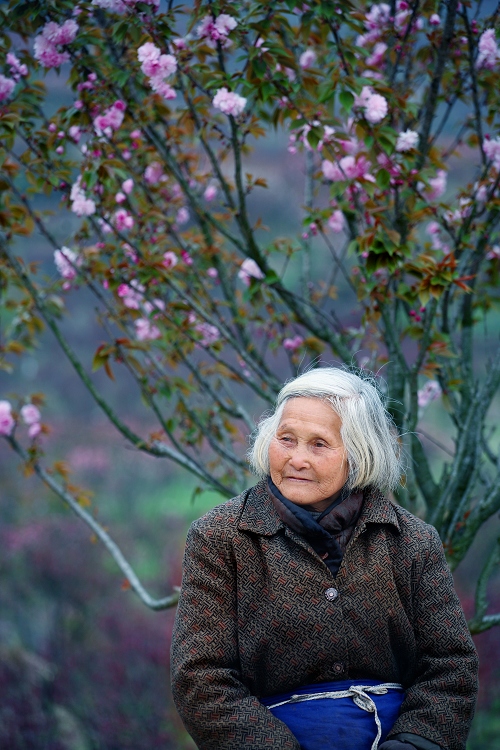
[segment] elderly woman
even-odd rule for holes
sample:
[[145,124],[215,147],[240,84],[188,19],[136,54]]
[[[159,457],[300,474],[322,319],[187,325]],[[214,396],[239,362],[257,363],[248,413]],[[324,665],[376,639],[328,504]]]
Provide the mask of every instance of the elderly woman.
[[339,368],[323,368],[310,371],[283,386],[274,413],[260,422],[250,457],[260,483],[210,512],[191,526],[186,545],[183,580],[172,645],[172,675],[174,700],[188,730],[201,750],[320,749],[329,750],[464,750],[477,692],[477,658],[436,530],[382,495],[398,483],[401,471],[398,439],[376,389],[370,382]]

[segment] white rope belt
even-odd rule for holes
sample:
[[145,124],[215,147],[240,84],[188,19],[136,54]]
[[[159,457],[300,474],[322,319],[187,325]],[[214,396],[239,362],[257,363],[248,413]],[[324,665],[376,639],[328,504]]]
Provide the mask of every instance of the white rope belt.
[[351,697],[356,705],[363,710],[373,713],[377,728],[377,735],[372,745],[371,750],[377,750],[382,730],[381,724],[378,714],[376,704],[367,693],[372,693],[378,695],[382,695],[387,693],[389,689],[399,690],[403,690],[402,685],[395,683],[383,683],[383,684],[371,686],[360,686],[352,685],[347,690],[297,695],[293,695],[288,699],[267,707],[270,709],[276,708],[283,705],[327,698],[335,699]]

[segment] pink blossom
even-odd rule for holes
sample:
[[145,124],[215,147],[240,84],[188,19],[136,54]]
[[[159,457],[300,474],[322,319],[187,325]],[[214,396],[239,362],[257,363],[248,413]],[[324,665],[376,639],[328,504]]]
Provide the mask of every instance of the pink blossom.
[[157,183],[166,179],[166,175],[164,173],[162,165],[158,162],[154,161],[146,167],[144,174],[145,179],[148,184],[152,185]]
[[424,192],[426,196],[429,201],[438,200],[442,196],[446,189],[447,181],[447,174],[445,170],[438,170],[436,177],[429,179],[428,181],[430,188]]
[[35,423],[40,422],[41,416],[39,409],[33,404],[30,403],[23,406],[20,411],[21,418],[26,425],[32,425]]
[[314,50],[309,48],[300,55],[299,62],[300,67],[305,68],[303,69],[313,66],[317,60],[317,56]]
[[116,193],[115,197],[115,201],[119,204],[123,203],[126,199],[126,195],[122,192],[120,191]]
[[388,109],[387,100],[381,95],[374,93],[368,99],[365,105],[365,117],[370,123],[375,124],[379,123],[387,115]]
[[74,279],[77,275],[77,268],[81,261],[77,253],[64,246],[61,249],[54,252],[54,261],[57,269],[62,278],[69,281]]
[[21,76],[28,76],[28,68],[26,64],[22,64],[15,54],[9,51],[6,56],[6,62],[10,67],[10,71],[13,76],[17,79]]
[[189,220],[189,212],[187,208],[183,207],[181,207],[178,211],[176,217],[176,222],[178,225],[182,225],[188,222]]
[[418,132],[409,129],[399,133],[396,144],[396,151],[400,152],[404,152],[409,151],[415,148],[419,141],[419,136]]
[[216,198],[217,194],[217,188],[213,185],[209,185],[205,190],[203,194],[204,199],[208,202],[210,202]]
[[226,115],[237,116],[242,113],[247,101],[246,98],[240,96],[234,92],[229,92],[227,88],[223,87],[217,93],[213,99],[213,106],[221,111]]
[[9,79],[0,73],[0,102],[1,102],[8,98],[12,93],[16,85],[14,80]]
[[13,430],[15,425],[15,421],[11,413],[12,409],[11,405],[8,401],[2,400],[0,403],[0,435],[7,436],[11,434]]
[[123,303],[127,308],[134,309],[139,309],[140,305],[142,302],[144,294],[144,287],[140,284],[134,281],[130,285],[124,284],[120,284],[117,290],[118,297],[122,299]]
[[75,100],[74,105],[75,109],[79,110],[83,109],[84,105],[82,101],[80,100]]
[[346,223],[344,214],[340,209],[336,209],[333,213],[328,220],[328,224],[334,233],[339,233],[343,231]]
[[428,224],[426,228],[426,232],[431,235],[434,235],[439,233],[441,228],[437,221],[433,221]]
[[387,46],[384,42],[379,42],[375,44],[372,54],[366,59],[366,64],[372,67],[379,67],[384,61],[385,54],[387,50]]
[[178,49],[187,49],[187,44],[185,39],[181,37],[179,37],[172,40],[172,44]]
[[156,58],[151,60],[146,60],[142,63],[141,68],[144,74],[150,78],[158,78],[162,79],[175,73],[177,69],[177,62],[174,56],[169,54],[163,54]]
[[207,274],[210,278],[217,279],[218,277],[218,272],[216,268],[212,267],[211,267],[207,269]]
[[55,150],[57,154],[62,155],[64,152],[64,148],[61,144],[61,146],[58,146]]
[[438,382],[436,381],[429,381],[422,387],[424,388],[418,390],[418,406],[423,409],[428,406],[428,404],[440,397],[442,390]]
[[118,129],[123,122],[125,105],[120,99],[102,114],[94,118],[93,122],[95,131],[98,136],[101,136],[103,133],[110,137],[113,131]]
[[495,168],[500,170],[500,137],[492,140],[488,139],[483,140],[483,149],[485,154],[488,159],[492,161]]
[[435,13],[430,16],[429,20],[429,24],[436,27],[440,25],[441,24],[441,20],[440,16],[436,13]]
[[304,342],[303,337],[297,335],[292,338],[285,338],[283,342],[283,347],[288,351],[293,352],[300,348]]
[[48,125],[48,128],[49,132],[53,133],[56,132],[57,128],[56,124],[52,122]]
[[75,21],[69,19],[60,26],[54,22],[50,22],[46,23],[42,30],[41,34],[36,36],[34,42],[34,57],[43,64],[46,68],[57,67],[70,60],[69,53],[58,51],[57,46],[69,44],[74,41],[79,28]]
[[147,62],[151,62],[159,59],[161,54],[161,50],[157,46],[150,42],[145,43],[145,44],[138,48],[137,52],[138,60],[142,63]]
[[76,182],[73,184],[70,195],[70,199],[72,203],[71,209],[77,216],[88,216],[94,214],[96,210],[96,203],[91,199],[86,198],[85,194],[81,186],[81,176],[79,176]]
[[222,46],[226,48],[230,46],[230,42],[227,38],[229,34],[237,25],[237,20],[226,14],[221,14],[214,20],[212,16],[207,16],[197,28],[196,31],[198,37],[206,39],[209,45],[215,48],[218,41]]
[[488,253],[487,252],[486,258],[489,260],[500,260],[500,245],[494,245]]
[[28,435],[30,439],[35,439],[40,433],[42,429],[41,425],[39,422],[35,422],[29,426],[28,433]]
[[178,263],[178,259],[176,254],[172,251],[169,251],[165,253],[164,252],[162,265],[168,269],[173,268]]
[[134,186],[134,182],[132,178],[127,178],[122,184],[122,191],[127,195],[129,195],[132,191]]
[[355,157],[351,155],[343,157],[336,165],[325,159],[322,164],[322,170],[325,177],[332,181],[342,181],[348,179],[364,179],[373,182],[374,178],[369,172],[370,162],[363,156]]
[[389,5],[385,3],[373,5],[370,11],[365,15],[365,27],[372,30],[376,30],[384,28],[390,20],[391,16],[391,10]]
[[73,141],[78,142],[81,136],[81,130],[79,126],[74,125],[69,127],[69,135]]
[[248,286],[250,283],[251,278],[260,279],[265,278],[263,273],[257,264],[253,259],[247,258],[241,263],[240,269],[238,273],[238,277],[242,280],[244,284]]
[[113,219],[113,223],[117,230],[120,231],[131,229],[134,225],[134,218],[124,209],[118,209],[114,214]]
[[152,340],[157,339],[161,337],[161,333],[157,326],[152,323],[151,321],[146,318],[140,318],[133,322],[136,330],[136,337],[139,341]]
[[495,29],[487,29],[481,36],[479,40],[478,47],[479,52],[476,63],[476,67],[479,68],[493,69],[500,59],[500,51],[496,42]]
[[198,343],[202,346],[208,346],[214,343],[218,340],[220,336],[219,331],[216,327],[210,324],[204,322],[198,324],[194,327],[197,332],[201,334],[202,338]]

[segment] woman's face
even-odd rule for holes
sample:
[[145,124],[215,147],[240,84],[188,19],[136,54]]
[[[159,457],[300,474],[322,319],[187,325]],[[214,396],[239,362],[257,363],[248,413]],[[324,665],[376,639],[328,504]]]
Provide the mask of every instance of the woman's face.
[[317,398],[297,397],[286,402],[278,429],[270,445],[269,451],[270,473],[272,481],[286,498],[299,505],[309,506],[321,512],[330,504],[346,482],[348,471],[346,454],[340,433],[341,420],[333,410],[330,404]]

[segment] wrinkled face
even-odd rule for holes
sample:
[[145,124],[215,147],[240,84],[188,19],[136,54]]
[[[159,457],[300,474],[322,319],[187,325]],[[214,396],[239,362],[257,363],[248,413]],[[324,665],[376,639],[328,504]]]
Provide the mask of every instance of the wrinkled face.
[[287,401],[277,432],[270,445],[269,451],[270,473],[272,481],[284,496],[298,505],[308,505],[319,511],[324,510],[341,490],[347,479],[348,468],[345,450],[340,433],[341,421],[330,405],[317,398],[298,397]]

